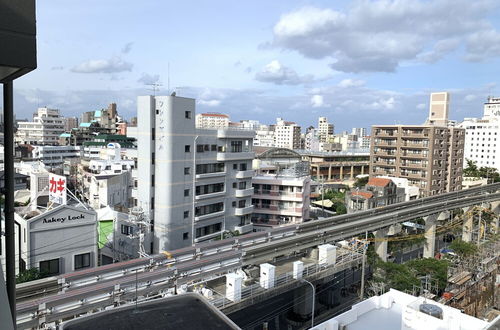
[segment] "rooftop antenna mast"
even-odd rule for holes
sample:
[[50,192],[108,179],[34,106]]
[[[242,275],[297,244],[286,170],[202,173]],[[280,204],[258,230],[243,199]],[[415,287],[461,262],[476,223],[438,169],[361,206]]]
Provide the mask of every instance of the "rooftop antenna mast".
[[162,86],[162,84],[158,82],[153,82],[155,83],[147,84],[147,85],[151,86],[151,88],[150,90],[154,91],[153,92],[153,96],[156,96],[156,91],[158,91],[161,89],[158,87]]

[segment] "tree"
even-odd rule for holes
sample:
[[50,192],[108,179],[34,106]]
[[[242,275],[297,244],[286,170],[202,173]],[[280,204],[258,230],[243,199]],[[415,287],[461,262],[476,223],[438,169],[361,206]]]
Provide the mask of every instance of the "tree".
[[431,258],[425,258],[421,259],[417,259],[411,260],[404,264],[418,277],[430,275],[432,279],[438,279],[438,284],[439,290],[444,290],[447,284],[448,273],[448,269],[449,263],[445,260],[439,260]]
[[357,179],[356,180],[353,185],[354,188],[359,188],[363,187],[368,183],[369,179],[369,178],[367,175],[366,177],[362,177]]
[[478,252],[478,248],[475,244],[463,241],[464,240],[456,239],[450,244],[449,248],[455,252],[460,258],[464,258],[473,255]]
[[463,171],[464,176],[471,177],[489,178],[492,182],[500,182],[500,175],[497,170],[496,168],[488,167],[482,167],[478,168],[477,163],[473,161],[468,159],[465,161],[467,162],[467,166]]
[[338,202],[334,202],[333,207],[334,208],[337,215],[346,214],[347,212],[347,210],[345,204],[341,202],[337,201]]
[[471,160],[467,159],[466,158],[467,166],[463,171],[463,175],[469,177],[479,177],[478,173],[478,168],[476,164],[477,163]]
[[39,279],[46,277],[48,277],[46,273],[41,271],[37,268],[31,268],[20,272],[16,277],[16,284],[22,283]]

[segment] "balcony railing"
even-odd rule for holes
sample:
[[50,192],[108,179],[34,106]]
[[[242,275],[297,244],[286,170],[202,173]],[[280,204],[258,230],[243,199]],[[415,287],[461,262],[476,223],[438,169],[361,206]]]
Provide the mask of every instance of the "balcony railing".
[[254,206],[252,205],[249,206],[241,208],[235,208],[235,215],[237,216],[241,216],[245,215],[250,214],[253,212],[254,208]]

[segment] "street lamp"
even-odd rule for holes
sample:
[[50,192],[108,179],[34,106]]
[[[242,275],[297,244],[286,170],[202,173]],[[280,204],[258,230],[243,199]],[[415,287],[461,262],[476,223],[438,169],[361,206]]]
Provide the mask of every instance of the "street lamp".
[[310,285],[312,289],[312,305],[311,322],[311,328],[314,327],[314,321],[315,303],[315,297],[316,293],[315,286],[310,282],[304,279],[301,279],[300,282],[306,283]]

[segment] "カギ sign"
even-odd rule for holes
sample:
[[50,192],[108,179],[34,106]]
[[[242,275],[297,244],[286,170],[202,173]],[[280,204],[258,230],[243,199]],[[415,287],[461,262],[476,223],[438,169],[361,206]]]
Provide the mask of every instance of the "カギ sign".
[[62,205],[67,203],[66,178],[67,177],[57,175],[55,174],[49,173],[49,201]]

